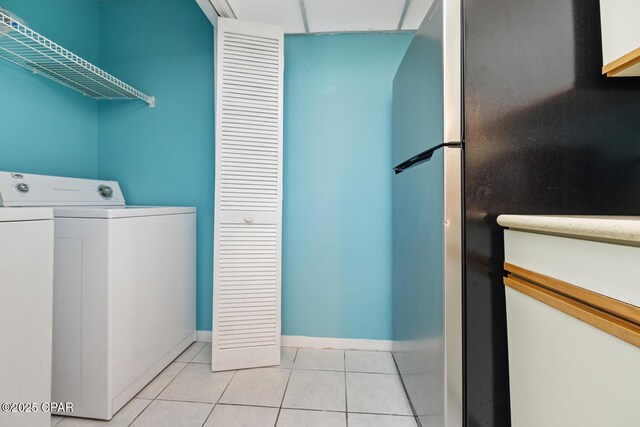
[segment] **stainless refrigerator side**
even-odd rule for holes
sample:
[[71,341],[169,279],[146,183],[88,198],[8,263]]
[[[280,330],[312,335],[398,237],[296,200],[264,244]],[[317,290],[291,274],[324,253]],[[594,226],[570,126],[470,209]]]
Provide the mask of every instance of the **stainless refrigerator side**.
[[435,0],[404,57],[394,81],[393,120],[393,165],[403,165],[407,169],[397,168],[393,183],[393,205],[394,356],[416,416],[422,426],[457,427],[462,425],[463,413],[462,292],[462,164],[461,69],[461,12],[459,0]]
[[463,235],[462,202],[463,198],[462,189],[462,164],[463,148],[448,148],[444,149],[444,307],[445,335],[445,371],[446,377],[445,388],[445,418],[444,427],[457,427],[463,425],[463,303],[462,290],[463,286],[462,269],[462,243]]
[[393,195],[394,205],[393,211],[394,231],[393,249],[394,263],[394,357],[416,416],[423,427],[462,426],[462,352],[461,237],[461,161],[462,149],[458,147],[446,147],[435,151],[429,161],[408,169],[394,177]]

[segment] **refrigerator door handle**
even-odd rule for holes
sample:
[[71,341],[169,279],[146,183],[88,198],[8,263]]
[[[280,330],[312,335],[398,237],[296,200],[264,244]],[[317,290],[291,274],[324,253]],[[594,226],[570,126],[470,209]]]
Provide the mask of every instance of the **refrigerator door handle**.
[[451,142],[447,143],[443,143],[430,148],[415,156],[401,163],[394,167],[395,174],[398,174],[410,168],[418,165],[425,162],[429,161],[434,153],[441,148],[446,147],[461,147],[463,143],[459,142]]

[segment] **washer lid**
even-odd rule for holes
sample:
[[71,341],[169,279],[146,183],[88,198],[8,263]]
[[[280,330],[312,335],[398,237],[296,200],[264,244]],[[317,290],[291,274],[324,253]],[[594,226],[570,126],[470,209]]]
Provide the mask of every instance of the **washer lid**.
[[49,208],[8,208],[0,207],[0,222],[13,222],[24,221],[47,220],[53,219],[53,210]]
[[54,207],[54,216],[57,218],[87,218],[108,219],[155,216],[172,215],[196,213],[196,208],[190,207],[168,207],[146,206],[107,207],[68,206],[70,207]]

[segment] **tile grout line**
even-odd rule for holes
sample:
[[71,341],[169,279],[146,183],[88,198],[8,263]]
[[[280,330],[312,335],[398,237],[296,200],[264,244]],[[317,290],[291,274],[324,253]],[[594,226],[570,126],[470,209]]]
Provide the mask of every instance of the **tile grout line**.
[[347,363],[346,358],[347,350],[344,350],[344,374],[345,382],[344,380],[345,388],[345,419],[346,427],[348,427],[349,423],[349,418],[348,413],[349,415],[348,407],[347,386]]
[[[324,409],[304,408],[282,408],[283,410],[287,410],[303,412],[311,412],[322,413],[341,414],[345,414],[346,412],[345,411],[331,410]],[[377,414],[373,414],[371,415],[375,415]]]
[[[354,374],[362,374],[381,375],[396,376],[400,375],[396,373],[385,372],[365,371],[359,371],[347,370],[346,372]],[[328,372],[345,372],[345,370],[325,369],[296,368],[292,370],[303,371]],[[194,363],[198,364],[197,362],[193,362]],[[285,368],[279,368],[282,369],[287,369]]]
[[376,372],[360,371],[347,371],[348,373],[355,374],[377,375],[396,376],[400,376],[399,374],[389,373]]
[[[160,392],[158,392],[154,398],[134,397],[134,399],[146,400],[149,402],[143,409],[128,425],[133,425],[142,414],[145,413],[154,401],[169,401],[202,404],[214,404],[204,421],[201,427],[205,425],[210,419],[212,414],[222,397],[226,392],[238,371],[234,370],[232,376],[215,402],[204,402],[166,399],[160,398],[160,396],[190,364],[198,365],[201,364],[207,364],[192,361],[206,348],[206,343],[203,348],[193,356],[190,362],[179,362],[176,360],[172,361],[168,366],[174,363],[183,363],[182,367]],[[376,372],[352,372],[347,369],[347,363],[346,358],[348,350],[341,350],[343,353],[343,362],[344,366],[342,371],[333,371],[334,372],[344,372],[345,398],[345,415],[346,427],[349,423],[347,373],[368,374],[384,375],[391,376],[399,376],[403,384],[394,355],[391,353],[396,373]],[[293,357],[289,374],[278,410],[275,422],[277,426],[283,408],[283,404],[298,355],[300,355],[300,347],[295,347],[295,352]],[[356,411],[353,414],[388,415],[386,416],[409,417],[415,419],[415,415],[364,412]],[[343,411],[338,411],[304,408],[298,410],[340,413]],[[333,370],[313,369],[295,369],[303,371],[331,372]],[[262,407],[261,405],[230,404],[228,405],[235,406]],[[58,423],[63,421],[66,417],[62,417]],[[275,408],[277,407],[263,406],[266,408]],[[404,391],[406,397],[406,388]]]
[[330,413],[334,413],[343,414],[346,412],[345,411],[321,409],[307,408],[296,408],[290,407],[284,408],[284,407],[281,409],[286,410],[305,412],[311,412]]
[[232,376],[222,392],[218,398],[215,403],[215,405],[217,405],[224,394],[227,390],[234,378],[238,371],[239,370],[234,370]]
[[[215,405],[220,406],[224,406],[245,407],[258,408],[267,409],[277,409],[280,407],[276,406],[267,406],[259,404],[234,403],[218,403]],[[191,402],[194,403],[204,403],[202,402]],[[186,401],[184,402],[188,402],[190,401]]]
[[291,368],[293,371],[295,363],[297,359],[297,356],[299,352],[299,348],[296,348],[296,349],[292,363]]
[[234,370],[234,371],[229,381],[214,403],[212,408],[208,415],[205,419],[201,427],[203,427],[207,422],[211,416],[216,406],[218,406],[218,403],[224,394],[235,377],[236,373],[237,374],[238,370]]
[[208,405],[216,405],[216,402],[206,401],[186,400],[178,400],[158,399],[154,399],[160,402],[165,402],[186,403],[203,404]]
[[[158,398],[174,381],[187,367],[196,356],[202,351],[206,348],[207,344],[205,343],[204,347],[194,355],[190,362],[178,362],[177,360],[180,356],[176,357],[166,368],[157,375],[159,375],[167,369],[171,364],[176,363],[181,363],[185,365],[178,372],[169,382],[154,398],[150,399],[150,403],[127,425],[130,426],[150,407],[153,402],[157,400],[162,401],[184,402],[193,403],[208,404],[203,402],[196,402],[182,401],[159,399]],[[210,416],[218,401],[215,402],[210,412],[206,418],[203,424],[204,425]],[[234,374],[229,382],[229,384],[235,375],[236,370]],[[183,352],[188,350],[189,348],[188,346]],[[190,345],[194,345],[197,341],[196,341]],[[223,392],[226,391],[226,386]]]
[[[169,402],[186,403],[205,404],[223,406],[233,406],[246,407],[265,408],[278,409],[278,406],[267,406],[260,404],[250,404],[228,403],[218,403],[209,401],[207,402],[191,400],[177,400],[159,399],[155,399],[161,402]],[[148,398],[144,400],[149,400]]]
[[413,414],[413,417],[417,425],[420,427],[421,423],[419,420],[413,403],[409,397],[409,395],[404,379],[401,374],[395,354],[392,351],[391,354],[397,373],[400,378],[401,383],[410,407]]
[[282,407],[287,390],[290,379],[293,372],[293,366],[295,363],[299,349],[300,348],[296,348],[296,351],[293,359],[292,364],[285,388],[281,401],[280,406],[278,409],[278,413],[275,422],[274,427],[276,427],[279,420],[279,417],[282,410]]
[[[187,363],[206,364],[211,364],[211,357],[208,359],[210,359],[209,362],[194,362],[194,361],[198,355],[204,351],[205,351],[206,347],[211,345],[211,343],[207,343],[199,352],[195,354],[193,358]],[[212,352],[212,349],[211,350]]]
[[182,361],[176,360],[194,344],[201,342],[202,341],[194,341],[194,342],[178,356],[172,362],[172,363],[176,362],[183,363],[188,363],[186,364],[192,363],[193,359],[207,346],[207,343],[203,343],[206,344],[196,353],[195,353],[193,357],[187,361]]
[[217,405],[218,404],[213,404],[212,408],[211,409],[201,426],[201,427],[205,427],[204,426],[207,422],[211,416],[214,410]]
[[138,415],[128,424],[127,425],[127,426],[131,426],[149,407],[154,400],[153,398]]
[[[145,399],[150,400],[149,404],[127,425],[131,426],[151,405],[169,385],[173,383],[173,382],[188,365],[190,363],[180,362],[176,362],[176,358],[159,373],[154,379],[158,376],[162,374],[171,364],[176,363],[181,363],[185,365],[178,372],[161,391],[156,394],[156,396],[151,399]],[[130,400],[137,398],[137,394],[136,397]],[[188,349],[188,348],[184,350],[186,351]],[[143,397],[139,399],[144,399]]]
[[167,384],[167,385],[160,390],[152,400],[156,400],[173,382],[182,372],[189,364],[190,363],[179,362],[175,362],[175,360],[169,364],[165,369],[166,370],[171,364],[176,363],[184,363],[184,365],[172,379]]
[[351,414],[364,415],[369,415],[386,417],[401,418],[413,419],[416,418],[412,415],[400,414],[391,413],[373,412],[369,412],[353,411],[349,413]]
[[[351,411],[350,414],[384,416],[398,418],[409,418],[413,419],[415,417],[412,415],[402,414],[382,412],[371,412],[355,411]],[[282,410],[288,410],[306,412],[332,413],[343,414],[347,412],[340,410],[319,409],[315,408],[284,408],[283,406]],[[277,407],[269,406],[265,406],[242,404],[238,404],[220,403],[219,406],[233,406],[254,408],[269,409],[278,409]],[[188,403],[198,403],[203,404],[203,402],[185,402]]]

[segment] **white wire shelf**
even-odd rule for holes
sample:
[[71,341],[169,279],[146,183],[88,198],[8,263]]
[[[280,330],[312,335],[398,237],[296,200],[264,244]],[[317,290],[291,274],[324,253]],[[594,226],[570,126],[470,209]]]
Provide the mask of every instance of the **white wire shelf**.
[[111,75],[29,28],[0,10],[0,57],[19,66],[48,78],[96,99],[139,99],[144,101],[151,107],[155,107],[155,98],[141,92]]

